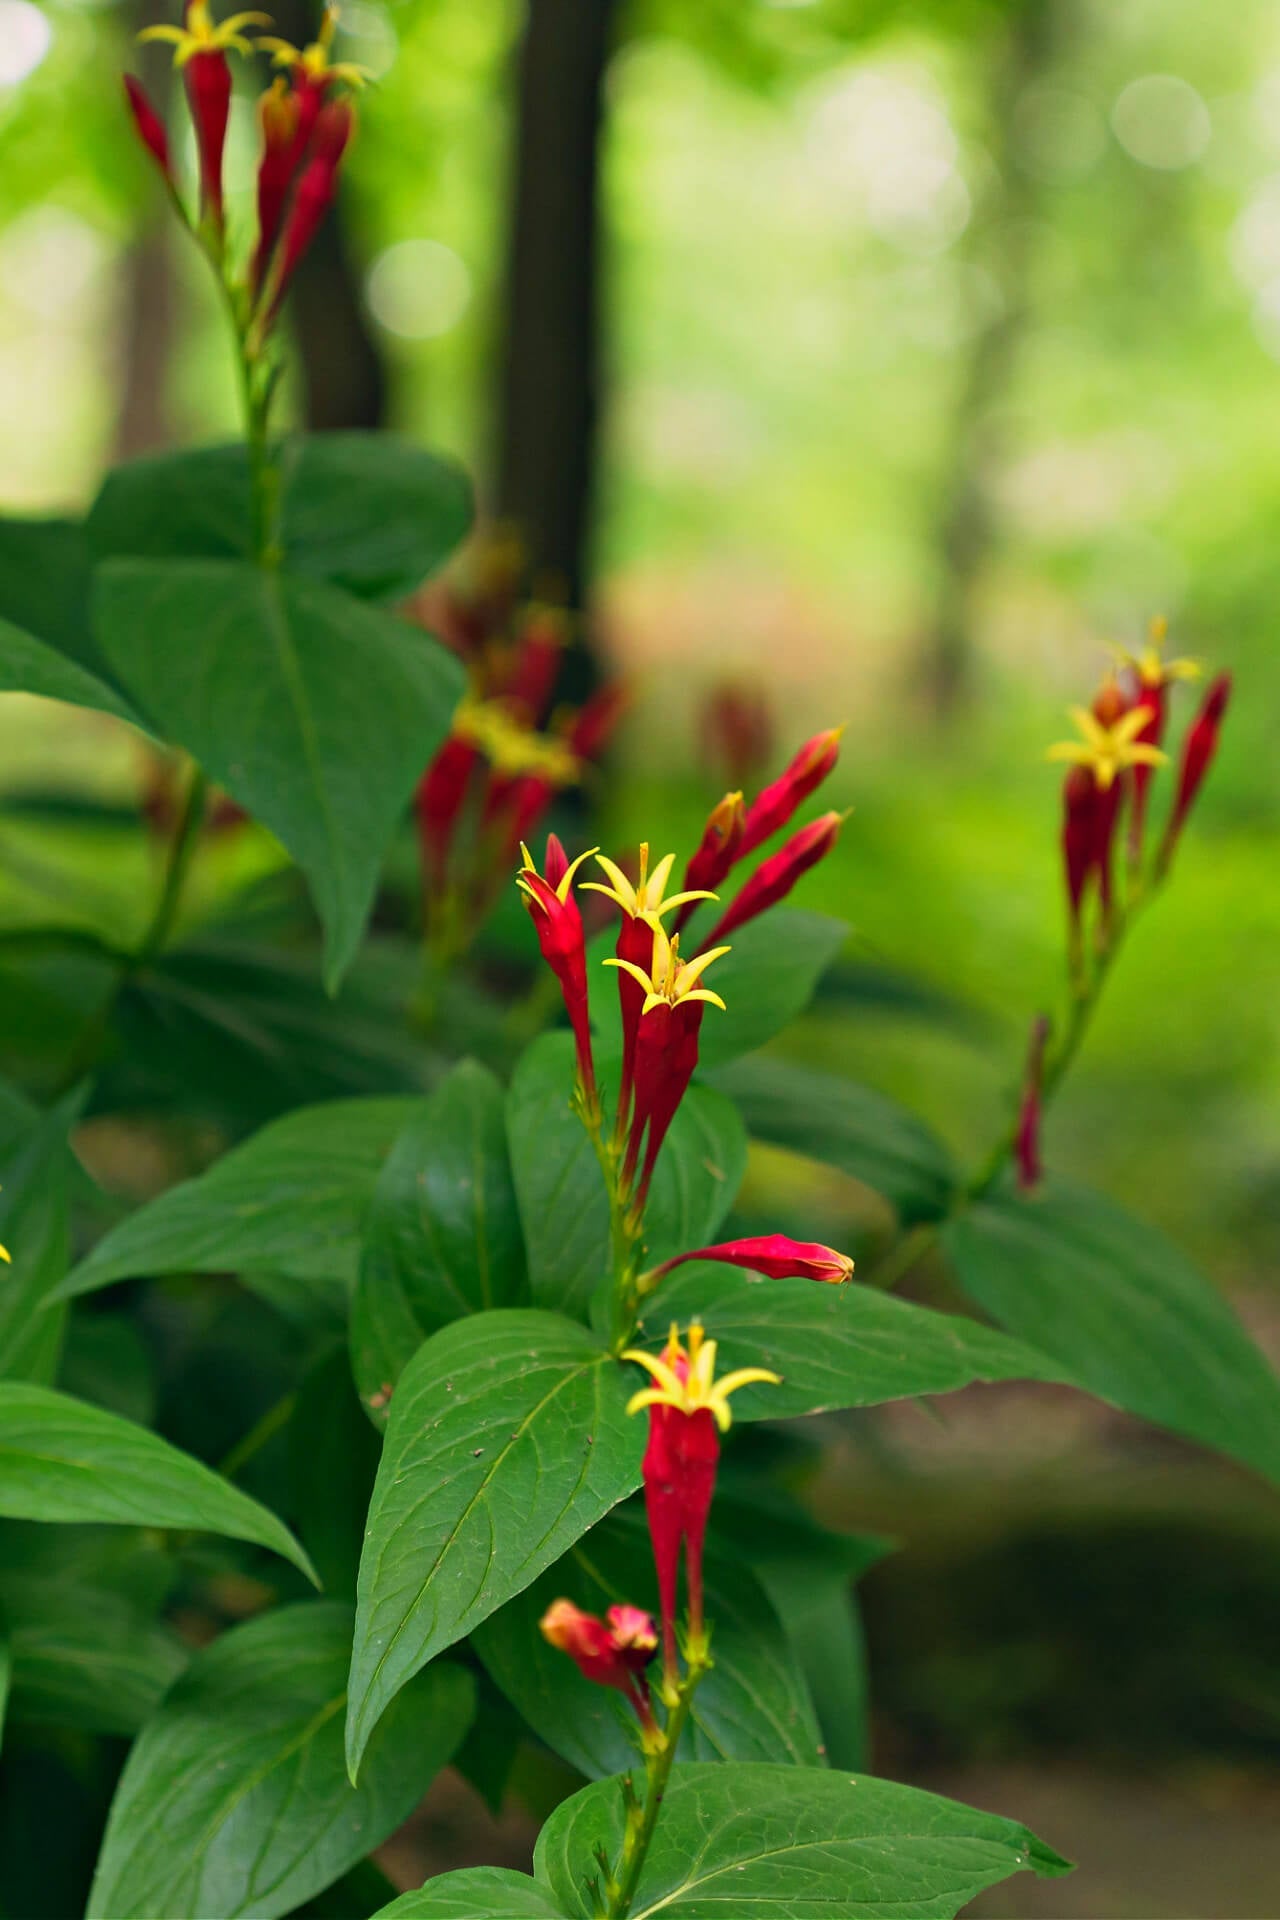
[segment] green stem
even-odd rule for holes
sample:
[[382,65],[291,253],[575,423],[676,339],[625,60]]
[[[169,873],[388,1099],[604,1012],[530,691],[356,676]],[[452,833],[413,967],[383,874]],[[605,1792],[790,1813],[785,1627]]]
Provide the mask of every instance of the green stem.
[[274,1436],[287,1425],[297,1406],[298,1394],[291,1390],[270,1406],[250,1430],[230,1450],[219,1464],[217,1471],[228,1480],[234,1479],[244,1466],[262,1450]]
[[681,1737],[689,1715],[696,1689],[711,1664],[706,1652],[691,1658],[680,1691],[666,1723],[662,1749],[646,1758],[647,1790],[643,1810],[637,1822],[629,1821],[609,1894],[604,1920],[627,1920],[657,1823]]
[[160,893],[149,925],[140,945],[129,963],[129,973],[135,972],[146,966],[162,950],[168,939],[180,908],[186,881],[199,838],[207,795],[207,780],[199,766],[193,766],[183,810],[170,845]]

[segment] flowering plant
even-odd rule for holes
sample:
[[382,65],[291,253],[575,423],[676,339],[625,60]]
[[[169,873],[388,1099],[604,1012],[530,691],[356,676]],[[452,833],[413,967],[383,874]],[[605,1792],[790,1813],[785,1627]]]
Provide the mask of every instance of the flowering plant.
[[[1017,1378],[1079,1389],[1280,1478],[1278,1383],[1212,1287],[1126,1210],[1056,1177],[1048,1119],[1130,927],[1169,882],[1221,734],[1230,684],[1215,680],[1173,757],[1172,690],[1191,670],[1152,645],[1107,680],[1064,747],[1065,1010],[1038,1018],[1005,1128],[969,1172],[915,1114],[770,1045],[804,1012],[847,929],[794,903],[847,828],[840,810],[804,813],[838,768],[840,730],[819,732],[760,793],[727,792],[678,855],[598,846],[556,804],[595,761],[619,706],[616,690],[559,713],[560,616],[521,602],[510,572],[421,592],[469,529],[470,492],[455,468],[387,435],[282,436],[275,425],[284,301],[338,186],[361,75],[334,55],[335,18],[302,49],[190,0],[182,23],[151,32],[173,46],[195,144],[195,186],[182,182],[164,119],[130,80],[131,120],[222,293],[246,411],[240,444],[135,461],[110,474],[85,520],[0,525],[2,685],[66,702],[140,743],[146,778],[127,837],[128,898],[0,930],[6,979],[0,1170],[0,1644],[6,1766],[26,1793],[47,1776],[67,1844],[27,1867],[95,1916],[343,1913],[437,1920],[738,1920],[945,1916],[1009,1874],[1067,1867],[1022,1825],[870,1774],[865,1729],[839,1680],[859,1659],[853,1576],[882,1546],[822,1527],[805,1505],[776,1424]],[[398,1897],[372,1859],[447,1763],[498,1802],[530,1750],[575,1770],[545,1769],[532,1873],[484,1866],[443,1873]],[[886,1203],[851,1250],[739,1199],[751,1141],[850,1173]],[[254,178],[224,178],[232,60],[266,60]],[[927,1258],[977,1311],[941,1313],[893,1290]],[[456,963],[504,903],[523,943],[463,975]],[[148,1192],[120,1193],[119,1159],[153,1167]],[[441,991],[420,1003],[422,923]]]

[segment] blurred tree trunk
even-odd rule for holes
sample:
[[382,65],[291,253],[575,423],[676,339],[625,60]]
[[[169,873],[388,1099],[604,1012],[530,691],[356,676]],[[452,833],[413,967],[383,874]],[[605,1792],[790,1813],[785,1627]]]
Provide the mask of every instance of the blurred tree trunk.
[[[167,398],[168,375],[175,330],[175,291],[170,244],[170,208],[161,203],[150,226],[136,237],[125,259],[118,406],[111,457],[118,462],[170,445],[173,437]],[[170,9],[159,0],[135,0],[124,9],[123,25],[130,38],[146,26],[170,20]],[[167,117],[173,89],[172,63],[167,53],[148,68],[146,85],[161,117]]]
[[[301,357],[306,426],[319,431],[347,428],[376,428],[384,423],[387,403],[386,369],[361,303],[358,274],[342,219],[341,194],[338,206],[328,214],[296,276],[286,308]],[[324,11],[320,0],[276,0],[270,8],[278,35],[298,46],[314,40]]]
[[1018,0],[1009,10],[1005,43],[993,59],[988,118],[992,131],[991,151],[1002,182],[994,265],[1004,303],[999,317],[982,331],[973,350],[953,420],[935,534],[941,568],[931,627],[912,679],[933,719],[946,724],[966,705],[973,691],[972,598],[992,549],[996,530],[984,482],[993,450],[988,431],[989,416],[1012,377],[1026,327],[1035,193],[1016,153],[1012,130],[1018,100],[1029,86],[1044,77],[1055,53],[1061,0]]
[[496,508],[521,531],[540,590],[581,608],[589,580],[600,370],[600,152],[603,84],[619,0],[530,0],[519,58],[497,455]]

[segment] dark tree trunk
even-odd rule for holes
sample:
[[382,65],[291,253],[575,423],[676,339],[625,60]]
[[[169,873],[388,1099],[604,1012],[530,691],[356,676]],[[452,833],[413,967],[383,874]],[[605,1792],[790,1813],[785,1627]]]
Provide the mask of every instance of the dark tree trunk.
[[[385,367],[360,301],[358,273],[350,251],[340,203],[326,218],[295,278],[286,309],[298,346],[302,366],[305,422],[310,429],[375,428],[384,423],[387,400]],[[277,34],[299,46],[314,40],[322,15],[320,0],[276,0],[271,9]]]
[[518,528],[529,552],[536,590],[579,609],[588,587],[600,376],[599,308],[600,222],[599,158],[603,83],[617,11],[617,0],[530,0],[519,62],[498,438],[496,508]]

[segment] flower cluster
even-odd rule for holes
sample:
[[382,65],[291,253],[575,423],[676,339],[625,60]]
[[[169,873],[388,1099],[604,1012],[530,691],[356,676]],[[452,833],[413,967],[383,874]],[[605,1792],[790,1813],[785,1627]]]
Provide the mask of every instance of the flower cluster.
[[[240,335],[260,349],[271,329],[295,273],[336,194],[339,168],[355,124],[348,92],[363,83],[361,69],[329,58],[337,23],[336,9],[327,9],[316,42],[300,49],[272,36],[246,37],[246,29],[271,26],[267,14],[245,11],[215,23],[207,0],[187,0],[183,26],[159,25],[144,29],[139,39],[172,43],[194,132],[199,171],[198,214],[193,221],[182,202],[165,125],[138,80],[125,77],[126,96],[138,135],[161,171],[176,208],[215,261],[235,302]],[[247,261],[233,265],[226,258],[227,232],[223,164],[232,88],[228,53],[244,56],[265,51],[282,71],[257,101],[262,146],[256,181],[257,234]]]
[[[709,1636],[704,1614],[703,1553],[720,1452],[720,1434],[731,1426],[730,1395],[754,1383],[779,1384],[779,1376],[766,1368],[749,1367],[715,1378],[716,1343],[694,1322],[685,1345],[675,1324],[660,1356],[629,1348],[621,1357],[644,1368],[653,1382],[632,1395],[627,1413],[649,1412],[649,1432],[642,1470],[646,1511],[658,1588],[663,1662],[662,1698],[673,1714],[682,1699],[677,1613],[680,1558],[683,1551],[688,1607],[684,1645],[694,1683],[709,1664]],[[678,1739],[679,1724],[670,1717],[662,1730],[655,1723],[645,1668],[659,1645],[653,1618],[631,1605],[612,1606],[603,1620],[561,1598],[545,1613],[540,1628],[550,1642],[570,1655],[587,1678],[622,1691],[638,1714],[643,1748],[651,1753]]]
[[[1164,622],[1153,622],[1149,646],[1139,655],[1124,654],[1121,673],[1107,675],[1090,708],[1071,708],[1080,738],[1050,747],[1048,757],[1070,765],[1064,785],[1062,843],[1070,922],[1072,971],[1081,985],[1085,960],[1085,922],[1091,898],[1097,893],[1096,943],[1104,951],[1112,940],[1119,913],[1114,865],[1115,844],[1127,809],[1127,866],[1131,899],[1148,879],[1146,836],[1149,795],[1154,772],[1169,759],[1163,748],[1171,686],[1200,673],[1194,661],[1163,658]],[[1223,674],[1213,682],[1184,739],[1174,802],[1150,863],[1149,877],[1158,881],[1167,873],[1186,819],[1214,756],[1220,726],[1230,693],[1230,676]]]
[[[730,950],[723,937],[777,905],[834,844],[844,817],[832,811],[796,831],[755,868],[718,920],[703,950],[686,958],[680,944],[689,920],[704,902],[719,903],[718,889],[741,860],[779,833],[832,770],[838,756],[840,730],[832,729],[807,742],[781,776],[746,806],[741,793],[728,793],[712,810],[698,847],[687,863],[680,890],[668,892],[676,856],[669,853],[650,868],[649,845],[642,844],[634,878],[617,862],[593,849],[604,878],[580,883],[618,909],[620,924],[614,954],[603,963],[617,971],[622,1051],[612,1142],[617,1197],[634,1224],[641,1218],[660,1150],[697,1067],[702,1020],[707,1006],[724,1010],[724,1000],[706,980],[707,971]],[[602,1114],[590,1038],[584,922],[572,889],[578,861],[570,865],[558,840],[552,835],[541,875],[526,849],[518,882],[534,922],[542,951],[558,978],[577,1047],[578,1105],[593,1134],[598,1134]]]
[[469,575],[428,590],[411,610],[466,663],[470,687],[454,718],[450,735],[423,774],[415,798],[426,920],[444,946],[463,944],[491,907],[495,876],[505,875],[518,847],[530,839],[560,793],[579,784],[607,744],[624,704],[621,688],[608,683],[576,710],[554,705],[570,636],[569,620],[560,608],[521,599],[523,556],[515,538],[498,531],[473,544]]

